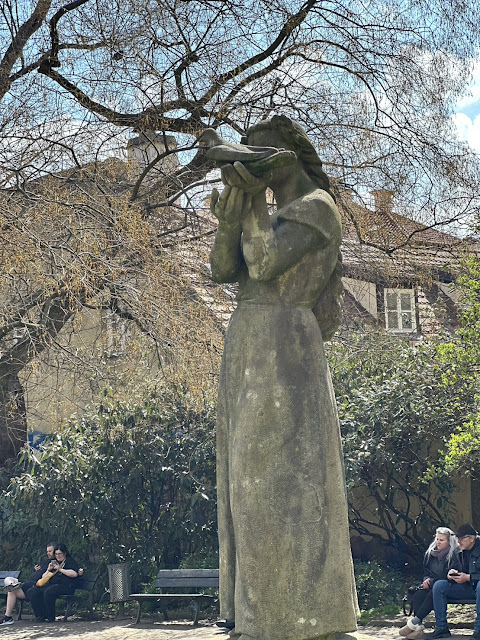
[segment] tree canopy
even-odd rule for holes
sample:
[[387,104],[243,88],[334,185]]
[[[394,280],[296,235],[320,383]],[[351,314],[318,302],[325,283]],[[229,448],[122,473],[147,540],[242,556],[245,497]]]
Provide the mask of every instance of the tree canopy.
[[[100,3],[93,0],[70,1],[7,2],[2,12],[2,48],[5,52],[0,64],[0,95],[4,100],[2,135],[6,141],[39,140],[47,147],[61,151],[71,166],[82,159],[88,137],[92,154],[108,153],[108,146],[126,130],[158,130],[178,136],[179,151],[191,149],[199,133],[207,126],[241,134],[248,125],[274,111],[287,113],[302,122],[315,139],[330,173],[353,189],[391,189],[418,212],[430,210],[433,225],[471,213],[477,207],[467,183],[478,169],[467,149],[456,142],[450,117],[456,99],[466,90],[470,63],[477,50],[479,8],[474,1],[409,0],[354,2],[331,0],[265,0],[239,5],[228,0],[140,1]],[[206,174],[203,155],[197,153],[173,175],[166,177],[167,193],[178,192]],[[6,144],[3,158],[6,175],[30,176],[35,164],[18,150],[30,145],[18,144],[15,155]],[[92,132],[102,133],[92,146]],[[39,169],[48,170],[49,159]]]
[[345,345],[340,341],[328,347],[343,439],[347,486],[349,494],[350,526],[353,534],[370,537],[382,544],[388,544],[397,549],[421,558],[427,541],[436,527],[455,520],[455,506],[452,497],[454,473],[438,474],[434,479],[429,469],[442,464],[444,448],[452,433],[476,408],[477,381],[471,377],[459,376],[445,385],[449,366],[439,354],[438,346],[435,342],[413,345],[396,337],[369,332],[349,338]]
[[478,257],[472,256],[463,263],[459,271],[458,282],[461,291],[460,312],[460,326],[453,339],[444,342],[438,346],[438,353],[445,366],[443,381],[446,388],[451,389],[460,381],[468,381],[476,390],[476,401],[447,439],[443,457],[436,465],[432,463],[432,477],[462,473],[467,473],[476,479],[480,478],[480,393],[479,389],[480,371],[480,264]]
[[[360,200],[375,188],[392,190],[401,209],[432,226],[467,223],[478,210],[478,159],[456,139],[451,117],[455,100],[467,89],[470,65],[478,49],[480,8],[474,0],[368,0],[264,0],[239,3],[228,0],[116,0],[107,3],[96,0],[7,0],[0,8],[0,239],[2,243],[0,286],[0,438],[5,457],[15,454],[25,437],[25,376],[41,354],[54,354],[52,368],[60,372],[66,361],[79,363],[81,355],[68,339],[60,340],[84,311],[96,307],[136,325],[152,342],[149,347],[161,363],[180,357],[181,370],[192,373],[191,360],[204,361],[201,387],[215,378],[221,320],[199,309],[217,295],[194,281],[205,264],[212,227],[203,205],[212,167],[195,140],[205,127],[213,127],[230,139],[237,139],[250,124],[274,111],[294,117],[307,129],[337,187],[348,188]],[[124,150],[132,133],[162,142],[135,172]],[[85,387],[90,386],[93,359],[84,355]],[[359,242],[370,241],[359,228]]]
[[115,401],[106,393],[95,409],[70,422],[63,431],[50,437],[43,445],[41,454],[25,447],[14,470],[15,476],[1,498],[3,556],[10,548],[12,557],[21,558],[27,571],[47,538],[66,541],[73,555],[83,562],[99,563],[131,562],[133,582],[146,581],[161,567],[174,567],[189,554],[216,550],[215,451],[213,432],[214,411],[208,402],[199,410],[193,408],[183,391],[163,388],[151,393],[136,404]]

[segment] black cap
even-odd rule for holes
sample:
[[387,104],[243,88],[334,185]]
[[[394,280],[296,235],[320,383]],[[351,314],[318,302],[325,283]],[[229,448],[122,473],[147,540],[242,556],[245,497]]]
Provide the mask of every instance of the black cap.
[[476,537],[477,533],[473,526],[469,524],[464,524],[460,526],[456,532],[456,536],[459,537],[471,535]]

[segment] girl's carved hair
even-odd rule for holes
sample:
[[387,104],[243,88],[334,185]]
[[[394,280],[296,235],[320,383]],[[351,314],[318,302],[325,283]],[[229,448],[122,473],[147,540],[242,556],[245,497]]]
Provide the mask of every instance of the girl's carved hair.
[[342,255],[339,250],[337,257],[336,265],[327,284],[321,293],[312,310],[315,316],[321,331],[323,342],[331,340],[333,336],[340,326],[342,320],[344,303],[343,299],[344,287],[342,281],[342,275],[343,271],[342,262]]
[[304,130],[298,123],[283,115],[275,115],[269,120],[263,120],[249,128],[246,133],[246,140],[256,132],[269,130],[279,132],[281,136],[285,141],[289,148],[294,151],[309,177],[318,187],[328,192],[335,201],[334,196],[330,188],[330,182],[322,167],[322,163],[313,145]]

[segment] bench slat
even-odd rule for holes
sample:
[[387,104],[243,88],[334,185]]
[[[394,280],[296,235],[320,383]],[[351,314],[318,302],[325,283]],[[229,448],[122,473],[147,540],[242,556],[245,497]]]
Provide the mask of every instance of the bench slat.
[[129,598],[138,600],[141,599],[150,599],[173,598],[178,598],[192,599],[197,598],[212,599],[216,599],[216,597],[212,595],[206,594],[195,593],[191,594],[186,594],[168,593],[170,594],[160,593],[156,594],[150,593],[145,594],[130,594]]
[[160,578],[155,581],[155,586],[161,588],[193,587],[199,588],[203,588],[212,587],[214,588],[219,586],[219,578],[205,578],[201,579],[187,578],[170,579]]
[[164,569],[158,571],[157,578],[169,578],[173,579],[186,578],[219,578],[219,569],[180,569],[168,570]]
[[94,574],[84,573],[83,575],[77,578],[76,586],[76,590],[82,590],[91,591],[94,587],[98,578],[98,574]]
[[[181,587],[197,588],[198,589],[213,587],[218,588],[219,584],[219,569],[178,569],[176,570],[159,570],[154,584],[156,588],[163,589],[173,589]],[[199,603],[203,601],[216,600],[215,596],[207,595],[200,593],[181,594],[179,593],[162,593],[154,594],[149,593],[145,594],[130,594],[130,599],[138,601],[138,609],[136,623],[140,622],[142,610],[142,603],[147,600],[155,599],[158,601],[166,599],[189,599],[193,601],[195,605],[195,614],[193,624],[198,624],[199,610]]]

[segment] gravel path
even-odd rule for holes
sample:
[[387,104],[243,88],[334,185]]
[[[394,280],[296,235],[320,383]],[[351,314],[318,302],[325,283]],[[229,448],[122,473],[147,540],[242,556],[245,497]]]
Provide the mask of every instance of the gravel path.
[[163,622],[155,623],[151,622],[135,625],[132,619],[122,620],[108,620],[92,621],[74,619],[67,622],[59,621],[55,623],[39,623],[29,620],[22,620],[11,625],[0,627],[0,640],[4,637],[10,640],[56,640],[60,639],[71,640],[129,640],[133,639],[158,640],[224,640],[228,637],[218,627],[211,625],[194,627],[190,624],[169,623]]
[[[212,623],[203,623],[196,627],[190,623],[168,622],[156,622],[150,621],[135,625],[133,619],[102,620],[94,621],[73,618],[67,622],[59,621],[53,624],[41,623],[26,619],[8,626],[0,627],[0,639],[17,640],[56,640],[60,639],[69,640],[174,640],[228,640],[228,636]],[[375,638],[382,640],[402,640],[398,634],[398,630],[406,618],[398,616],[373,623],[366,626],[360,626],[358,632],[344,635],[337,640],[371,640]],[[451,628],[453,640],[457,638],[461,640],[472,635],[472,624],[468,624],[458,628]]]

